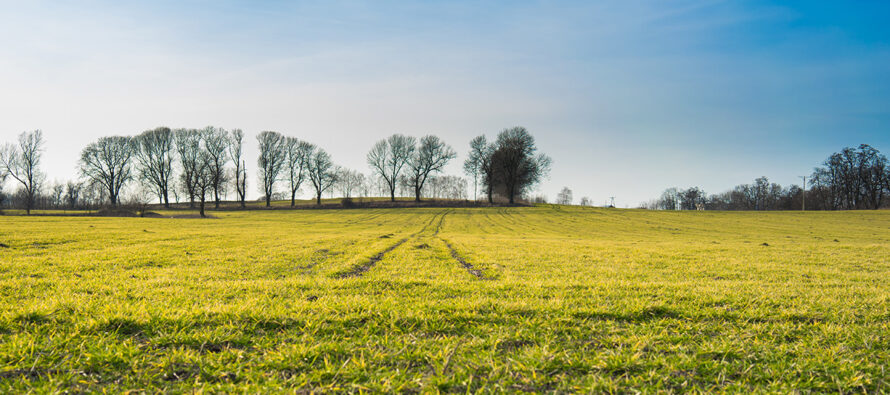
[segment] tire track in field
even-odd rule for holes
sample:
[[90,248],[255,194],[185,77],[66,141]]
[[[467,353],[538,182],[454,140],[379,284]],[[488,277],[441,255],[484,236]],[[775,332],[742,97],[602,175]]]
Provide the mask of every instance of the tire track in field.
[[448,210],[444,212],[443,212],[441,216],[434,232],[432,236],[436,237],[438,234],[442,226],[445,216],[453,211],[454,210]]
[[477,269],[470,263],[465,260],[456,250],[449,242],[441,238],[439,238],[447,247],[452,257],[456,260],[471,274],[478,278],[482,279],[486,278],[481,270]]
[[442,226],[445,216],[452,211],[448,211],[443,213],[439,220],[433,236],[437,238],[446,245],[452,257],[459,263],[471,274],[478,278],[482,279],[486,278],[481,270],[477,269],[470,263],[465,260],[448,241],[439,236],[438,235]]
[[[394,250],[409,240],[425,232],[435,221],[437,217],[441,214],[443,219],[445,213],[436,213],[431,219],[422,229],[402,239],[371,257],[368,261],[360,265],[355,266],[348,271],[334,275],[337,278],[342,278],[361,277],[364,273],[368,271],[388,253]],[[441,226],[441,217],[439,223]]]
[[307,273],[313,270],[318,265],[327,261],[332,257],[344,254],[344,250],[357,243],[357,240],[350,240],[338,248],[336,249],[327,248],[317,249],[311,253],[309,263],[300,266],[296,266],[296,269],[302,271],[303,273]]

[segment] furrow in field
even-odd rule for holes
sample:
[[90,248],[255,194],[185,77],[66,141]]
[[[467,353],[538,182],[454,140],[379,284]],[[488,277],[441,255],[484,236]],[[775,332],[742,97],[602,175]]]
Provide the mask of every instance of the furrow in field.
[[471,274],[478,278],[482,279],[486,278],[482,271],[476,268],[470,263],[465,260],[448,241],[440,237],[439,239],[447,246],[452,257],[456,260]]
[[486,278],[481,270],[476,269],[473,265],[465,260],[449,242],[438,235],[442,227],[445,216],[452,212],[449,211],[442,214],[440,218],[433,236],[437,238],[445,244],[449,251],[450,255],[470,273],[478,278]]
[[355,266],[345,272],[335,274],[335,278],[342,278],[359,277],[368,271],[388,253],[394,250],[409,240],[425,232],[435,221],[440,214],[444,217],[444,213],[436,213],[426,225],[418,231],[402,239],[390,246],[374,255],[363,263]]
[[376,254],[363,264],[358,266],[347,272],[336,275],[340,278],[359,277],[369,270],[379,261],[383,259],[384,255],[392,251],[403,244],[410,239],[410,236],[400,240],[386,249]]
[[453,211],[454,210],[449,210],[442,213],[441,217],[439,217],[439,221],[433,234],[433,236],[437,236],[439,233],[443,223],[445,216]]

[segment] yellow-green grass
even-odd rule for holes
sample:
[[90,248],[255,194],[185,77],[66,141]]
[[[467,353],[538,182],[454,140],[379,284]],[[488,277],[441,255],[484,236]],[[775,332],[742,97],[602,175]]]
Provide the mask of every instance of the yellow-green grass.
[[169,391],[288,392],[295,390],[493,392],[769,391],[888,392],[890,383],[890,212],[667,212],[542,206],[515,208],[420,208],[360,210],[213,211],[214,219],[0,216],[0,365],[0,392],[163,390]]

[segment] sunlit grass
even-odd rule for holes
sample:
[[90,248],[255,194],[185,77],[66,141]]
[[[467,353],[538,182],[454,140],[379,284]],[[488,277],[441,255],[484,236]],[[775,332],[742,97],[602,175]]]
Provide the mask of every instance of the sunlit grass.
[[[541,206],[529,208],[226,211],[212,212],[216,219],[57,217],[0,216],[0,392],[145,390],[263,392],[293,389],[368,391],[688,391],[807,391],[878,392],[890,389],[890,212],[681,213]],[[454,258],[456,254],[480,272],[475,274]]]

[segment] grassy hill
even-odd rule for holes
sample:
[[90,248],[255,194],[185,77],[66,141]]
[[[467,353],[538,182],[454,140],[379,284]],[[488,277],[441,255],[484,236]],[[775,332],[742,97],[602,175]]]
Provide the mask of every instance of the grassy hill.
[[214,211],[215,219],[56,217],[0,217],[0,392],[145,390],[259,392],[307,390],[476,392],[481,391],[777,391],[880,392],[890,388],[890,212],[660,212],[552,206],[505,208],[419,208],[360,210]]

